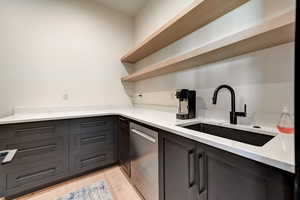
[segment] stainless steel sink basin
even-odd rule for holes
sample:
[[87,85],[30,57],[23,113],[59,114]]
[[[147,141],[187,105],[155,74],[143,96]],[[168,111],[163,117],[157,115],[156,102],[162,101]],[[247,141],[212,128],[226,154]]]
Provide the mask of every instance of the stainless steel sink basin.
[[197,131],[216,136],[244,143],[257,146],[262,146],[264,145],[272,139],[275,137],[273,136],[262,134],[241,130],[224,127],[220,126],[202,123],[197,123],[199,124],[189,125],[181,125],[181,127]]

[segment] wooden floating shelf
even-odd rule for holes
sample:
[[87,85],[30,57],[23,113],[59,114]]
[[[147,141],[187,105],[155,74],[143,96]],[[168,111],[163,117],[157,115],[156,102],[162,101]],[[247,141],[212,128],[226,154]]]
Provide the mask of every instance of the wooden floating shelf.
[[210,63],[241,55],[255,51],[264,49],[290,42],[295,41],[295,10],[282,15],[265,21],[250,28],[208,43],[199,48],[184,54],[147,67],[128,76],[122,78],[122,81],[136,81],[187,69]]
[[236,8],[249,1],[250,0],[196,0],[193,4],[179,14],[171,20],[166,24],[152,34],[147,38],[139,45],[123,57],[121,59],[122,62],[129,63],[134,63],[144,58],[176,41],[194,31],[202,27],[227,13]]

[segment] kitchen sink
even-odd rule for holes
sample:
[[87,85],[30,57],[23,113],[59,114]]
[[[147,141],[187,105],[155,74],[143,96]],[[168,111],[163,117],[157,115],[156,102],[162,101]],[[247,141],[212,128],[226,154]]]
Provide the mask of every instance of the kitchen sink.
[[247,131],[230,128],[214,125],[202,123],[197,123],[199,124],[189,125],[181,125],[181,127],[197,131],[216,136],[236,141],[252,145],[258,146],[262,146],[264,145],[272,139],[275,137],[273,136]]

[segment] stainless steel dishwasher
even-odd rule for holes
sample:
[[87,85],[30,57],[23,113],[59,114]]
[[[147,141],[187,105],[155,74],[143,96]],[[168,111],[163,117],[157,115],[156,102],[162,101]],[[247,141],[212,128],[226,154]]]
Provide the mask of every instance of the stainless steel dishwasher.
[[130,123],[130,145],[131,167],[131,181],[136,188],[144,198],[146,200],[158,200],[159,196],[158,169],[158,134],[157,132],[134,123]]

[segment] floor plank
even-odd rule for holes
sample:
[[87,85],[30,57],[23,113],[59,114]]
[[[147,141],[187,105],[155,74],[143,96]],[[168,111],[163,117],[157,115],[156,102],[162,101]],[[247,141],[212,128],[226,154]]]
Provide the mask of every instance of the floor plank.
[[[111,191],[113,195],[114,200],[142,200],[138,195],[134,188],[130,184],[127,179],[121,171],[119,167],[113,167],[99,171],[80,177],[58,184],[29,194],[18,198],[15,200],[54,200],[61,196],[79,189],[94,183],[104,178],[108,183]],[[5,199],[0,199],[1,200]]]

